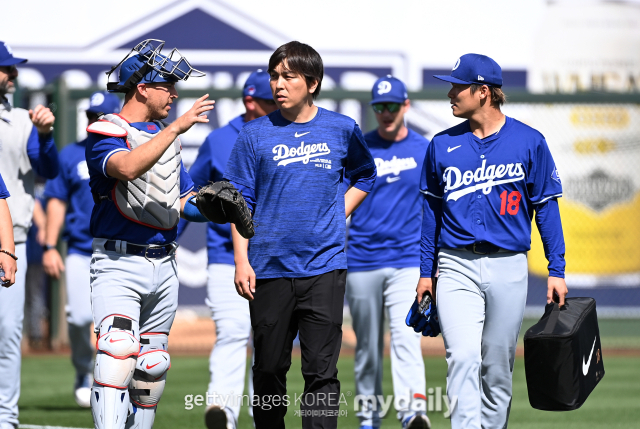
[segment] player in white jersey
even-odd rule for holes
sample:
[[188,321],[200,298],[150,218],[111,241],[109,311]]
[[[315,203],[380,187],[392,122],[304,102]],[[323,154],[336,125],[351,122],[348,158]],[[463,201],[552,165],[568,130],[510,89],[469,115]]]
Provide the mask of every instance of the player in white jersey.
[[213,101],[207,100],[208,95],[199,98],[189,110],[168,126],[163,123],[178,95],[174,85],[177,81],[200,75],[176,49],[167,55],[161,53],[164,41],[146,40],[136,46],[121,63],[111,69],[109,76],[119,67],[118,82],[108,82],[107,89],[111,92],[125,92],[125,102],[120,114],[105,115],[86,129],[89,133],[85,153],[90,176],[90,185],[95,205],[92,213],[90,229],[94,238],[91,265],[91,299],[95,329],[98,336],[91,404],[95,427],[101,429],[132,428],[148,429],[152,427],[158,402],[163,392],[170,359],[167,349],[168,337],[177,306],[178,290],[177,268],[175,258],[177,226],[180,217],[199,222],[206,221],[195,205],[186,202],[194,196],[193,184],[182,163],[180,135],[199,122],[209,122],[205,114],[213,108]]
[[14,57],[6,43],[0,42],[0,142],[0,172],[11,195],[7,200],[13,222],[18,268],[15,285],[10,288],[0,288],[0,429],[12,429],[18,426],[18,400],[20,392],[20,381],[22,324],[24,316],[27,232],[31,223],[34,204],[34,178],[36,173],[50,180],[58,174],[58,153],[52,136],[54,117],[51,110],[40,105],[29,111],[12,106],[5,95],[14,91],[14,81],[18,75],[17,65],[28,60]]
[[[356,394],[369,398],[382,398],[382,356],[384,345],[383,328],[384,314],[388,314],[391,336],[390,351],[394,395],[398,401],[397,416],[404,428],[416,429],[429,428],[430,422],[426,415],[426,383],[419,335],[406,328],[405,321],[406,310],[413,303],[415,283],[419,279],[420,241],[420,230],[422,215],[422,198],[419,191],[420,173],[428,142],[424,137],[405,126],[404,117],[411,106],[404,83],[397,78],[387,76],[377,80],[372,89],[372,105],[378,124],[377,129],[366,134],[365,139],[376,163],[378,179],[368,197],[351,217],[347,252],[348,264],[346,294],[357,339],[355,363]],[[380,427],[381,402],[366,402],[358,412],[362,429],[375,429]]]

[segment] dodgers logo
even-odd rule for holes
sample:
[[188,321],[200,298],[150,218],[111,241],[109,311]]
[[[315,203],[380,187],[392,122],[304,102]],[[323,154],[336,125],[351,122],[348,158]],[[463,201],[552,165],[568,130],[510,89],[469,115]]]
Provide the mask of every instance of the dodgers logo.
[[3,43],[7,51],[10,55],[13,55],[12,49],[10,47],[7,43]]
[[93,106],[97,106],[101,105],[104,101],[105,99],[104,94],[100,93],[96,93],[91,97],[90,101],[90,105]]
[[455,64],[452,70],[453,71],[454,71],[459,67],[460,63],[460,57]]
[[[446,185],[444,191],[445,194],[450,192],[446,199],[455,201],[463,196],[474,192],[481,189],[485,195],[489,194],[494,186],[524,180],[525,176],[523,165],[520,163],[516,163],[493,165],[486,166],[486,158],[480,167],[474,171],[470,170],[462,172],[456,167],[447,167],[443,174],[443,180]],[[506,176],[510,178],[501,179]]]
[[331,153],[330,149],[328,147],[327,143],[321,143],[306,145],[302,141],[299,147],[289,147],[283,144],[276,145],[271,152],[277,155],[273,157],[273,161],[279,161],[277,165],[282,166],[297,162],[301,162],[304,164],[308,164],[310,159],[315,157],[327,155]]
[[561,181],[557,167],[554,167],[554,169],[551,175],[551,178],[561,184]]
[[391,83],[387,81],[383,81],[379,83],[377,89],[377,93],[380,95],[387,93],[391,91],[392,87]]
[[379,177],[392,174],[398,176],[402,170],[403,171],[417,168],[418,167],[417,163],[413,157],[405,158],[398,158],[394,155],[391,160],[385,160],[381,158],[375,158],[375,162],[377,171],[377,176]]

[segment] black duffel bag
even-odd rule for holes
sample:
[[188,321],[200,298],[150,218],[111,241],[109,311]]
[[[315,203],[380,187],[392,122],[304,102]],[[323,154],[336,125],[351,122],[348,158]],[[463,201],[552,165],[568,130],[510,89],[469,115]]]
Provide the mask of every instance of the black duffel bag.
[[566,298],[564,306],[560,308],[557,303],[547,304],[544,315],[538,322],[526,331],[524,338],[525,369],[529,400],[532,407],[540,410],[561,411],[578,409],[586,400],[589,395],[605,374],[596,311],[596,304],[594,298]]

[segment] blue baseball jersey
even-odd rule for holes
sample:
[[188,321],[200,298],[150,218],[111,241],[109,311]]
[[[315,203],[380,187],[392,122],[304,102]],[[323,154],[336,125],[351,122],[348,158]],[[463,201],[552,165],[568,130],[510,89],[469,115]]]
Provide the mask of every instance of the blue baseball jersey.
[[92,252],[92,236],[90,232],[90,221],[92,210],[94,205],[89,184],[90,175],[85,157],[86,140],[69,145],[60,152],[60,167],[58,176],[51,180],[47,181],[44,192],[44,199],[56,198],[66,203],[65,229],[62,238],[68,242],[68,254],[76,253],[90,256]]
[[0,176],[0,199],[5,199],[11,196],[10,195],[10,194],[6,187],[5,183],[1,175]]
[[375,164],[361,132],[353,119],[318,107],[317,115],[309,122],[297,123],[286,120],[278,110],[266,116],[247,123],[242,129],[230,156],[224,177],[252,191],[256,201],[254,219],[257,224],[256,233],[249,243],[249,260],[258,278],[295,278],[313,276],[339,269],[346,269],[345,240],[346,228],[343,177],[348,177],[356,188],[369,192],[375,180]]
[[[232,150],[240,132],[245,123],[243,114],[233,119],[225,126],[211,132],[201,146],[197,157],[190,169],[189,173],[196,187],[203,186],[210,181],[219,181],[223,179],[226,166]],[[234,264],[233,246],[230,225],[208,222],[207,233],[208,263],[211,264],[215,263]]]
[[420,232],[422,217],[422,195],[419,188],[422,167],[429,141],[411,129],[402,141],[392,142],[382,139],[376,129],[364,136],[376,164],[377,180],[370,194],[352,215],[349,228],[347,251],[349,272],[372,270],[383,268],[395,268],[418,267],[420,263]]
[[[123,216],[111,200],[95,205],[91,214],[90,232],[93,237],[127,241],[139,244],[166,244],[175,240],[177,235],[177,227],[167,230],[162,230],[143,225],[130,220]],[[119,181],[107,175],[106,166],[109,158],[115,153],[122,151],[130,151],[125,139],[120,137],[110,137],[94,133],[90,133],[87,139],[85,154],[90,176],[90,186],[92,191],[102,195],[109,194]],[[194,186],[190,177],[181,162],[180,181],[180,197],[182,198],[191,192]],[[152,122],[130,123],[130,125],[143,131],[153,134],[160,132],[159,126]]]
[[[511,251],[529,251],[531,241],[531,224],[535,207],[562,195],[562,187],[559,175],[545,139],[538,131],[510,117],[506,117],[506,122],[499,132],[484,139],[477,138],[471,131],[468,120],[436,135],[429,146],[423,167],[420,189],[425,194],[441,201],[440,213],[436,214],[439,223],[439,234],[436,242],[423,227],[423,256],[427,261],[421,268],[421,276],[427,276],[433,269],[434,247],[457,249],[476,242],[487,242]],[[425,204],[425,220],[433,215],[433,204]],[[564,243],[560,229],[561,248],[564,255]]]

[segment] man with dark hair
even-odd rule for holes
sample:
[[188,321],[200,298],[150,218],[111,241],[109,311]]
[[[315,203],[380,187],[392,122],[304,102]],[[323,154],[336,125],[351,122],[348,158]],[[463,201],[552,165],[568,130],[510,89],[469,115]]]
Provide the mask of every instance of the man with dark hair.
[[[466,54],[459,58],[450,75],[433,76],[453,85],[448,94],[453,115],[465,121],[434,136],[424,160],[420,189],[425,194],[421,246],[421,277],[417,286],[417,301],[428,293],[436,300],[448,365],[447,394],[452,405],[451,428],[507,428],[512,394],[512,378],[517,340],[523,318],[527,292],[527,252],[530,248],[532,219],[534,215],[549,263],[547,303],[557,298],[562,307],[567,291],[564,278],[565,248],[557,198],[562,196],[561,180],[544,136],[532,128],[501,113],[498,97],[503,83],[501,68],[494,60],[484,55]],[[439,268],[437,285],[434,276]]]
[[[207,296],[206,303],[210,308],[216,331],[216,340],[209,360],[210,380],[207,392],[212,399],[205,412],[205,423],[209,429],[236,429],[241,405],[234,395],[242,395],[245,382],[247,347],[250,339],[251,329],[248,303],[235,293],[231,286],[234,279],[233,246],[230,225],[209,222],[207,230],[208,270]],[[258,69],[248,77],[243,87],[243,102],[246,109],[245,113],[231,120],[227,125],[211,132],[201,146],[197,157],[189,172],[196,187],[204,186],[211,181],[218,181],[222,179],[233,146],[244,124],[274,111],[276,106],[271,93],[269,73]],[[184,229],[186,220],[179,227],[179,236]]]
[[[347,262],[345,252],[345,220],[364,199],[372,187],[376,176],[375,165],[358,125],[348,117],[317,107],[312,100],[318,95],[323,74],[322,59],[312,47],[298,42],[290,42],[278,48],[269,61],[271,91],[279,110],[246,124],[241,131],[228,162],[225,177],[241,190],[259,227],[250,244],[232,227],[236,269],[235,282],[238,293],[249,300],[255,347],[254,382],[254,416],[256,428],[284,428],[284,417],[293,395],[287,396],[286,375],[290,366],[293,341],[299,332],[305,388],[300,405],[303,428],[336,428],[339,408],[339,384],[336,365],[341,345],[343,312]],[[343,194],[342,187],[343,176],[353,185]]]

